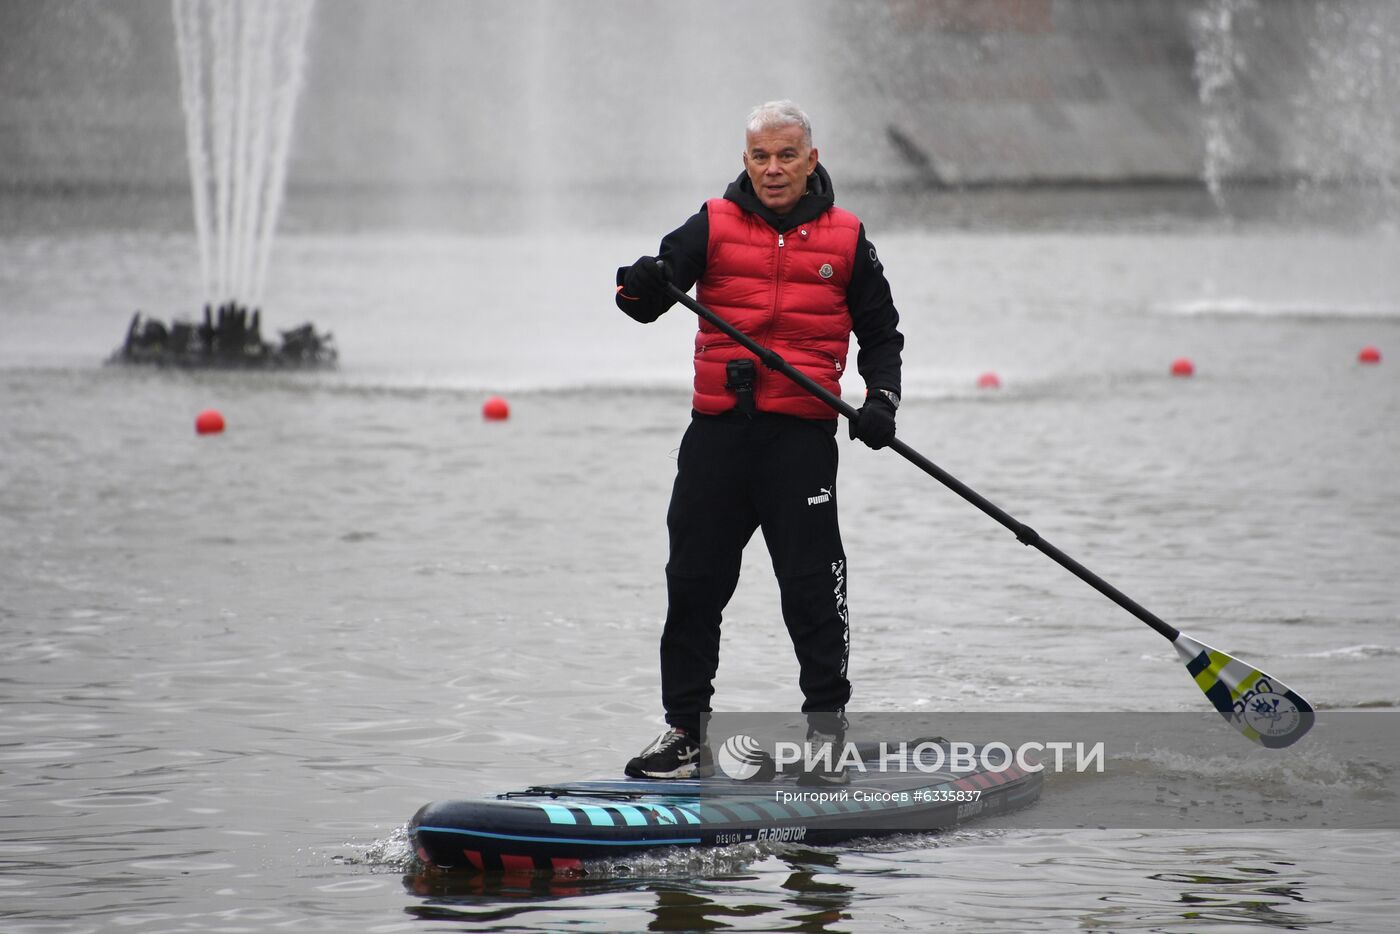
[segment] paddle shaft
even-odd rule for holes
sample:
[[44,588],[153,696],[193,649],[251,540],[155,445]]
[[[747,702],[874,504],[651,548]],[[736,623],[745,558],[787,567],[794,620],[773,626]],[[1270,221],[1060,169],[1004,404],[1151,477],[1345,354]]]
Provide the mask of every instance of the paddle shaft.
[[[1020,521],[900,440],[896,437],[888,446],[1011,531],[1022,544],[1034,547],[1169,640],[1175,642],[1180,632],[1149,611],[1042,537],[1033,529]],[[859,415],[856,409],[789,364],[776,352],[761,345],[668,281],[666,285],[671,296],[753,353],[766,367],[778,371],[845,417],[852,420]]]

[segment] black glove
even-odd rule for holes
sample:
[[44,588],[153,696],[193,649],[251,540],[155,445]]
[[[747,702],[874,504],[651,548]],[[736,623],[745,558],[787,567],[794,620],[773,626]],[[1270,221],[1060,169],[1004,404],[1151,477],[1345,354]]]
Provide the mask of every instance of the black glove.
[[872,390],[854,418],[850,420],[850,440],[859,439],[872,449],[879,449],[888,445],[895,437],[895,418],[896,404],[880,390]]
[[659,301],[667,295],[666,285],[670,279],[670,274],[664,263],[651,256],[641,256],[626,272],[623,282],[623,291],[627,296],[649,304]]

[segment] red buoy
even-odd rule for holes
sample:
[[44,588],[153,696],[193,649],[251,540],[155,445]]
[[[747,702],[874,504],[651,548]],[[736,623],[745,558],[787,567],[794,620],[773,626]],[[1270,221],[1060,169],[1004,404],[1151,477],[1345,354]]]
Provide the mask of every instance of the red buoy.
[[1358,354],[1358,362],[1365,364],[1377,364],[1381,362],[1381,353],[1377,347],[1368,345],[1360,350]]
[[509,418],[509,407],[506,401],[500,397],[494,396],[487,400],[483,405],[482,412],[483,417],[488,420],[504,420]]
[[1001,387],[1001,382],[998,376],[995,372],[988,371],[981,374],[977,380],[977,387],[983,389],[997,389]]
[[213,409],[209,409],[200,412],[196,417],[195,424],[196,432],[200,435],[223,433],[225,426],[225,419],[219,411]]
[[1193,362],[1189,358],[1181,357],[1173,361],[1171,365],[1171,375],[1178,377],[1189,377],[1194,375],[1195,369]]

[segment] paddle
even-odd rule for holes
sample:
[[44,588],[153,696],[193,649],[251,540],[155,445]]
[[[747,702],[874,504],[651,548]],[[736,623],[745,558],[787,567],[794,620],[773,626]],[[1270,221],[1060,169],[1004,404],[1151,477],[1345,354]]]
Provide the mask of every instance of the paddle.
[[[1268,748],[1281,748],[1293,744],[1310,729],[1316,717],[1310,704],[1280,681],[1219,650],[1192,639],[1156,616],[1043,538],[1038,533],[896,438],[888,446],[1010,530],[1023,545],[1033,546],[1172,642],[1195,682],[1221,715],[1246,737]],[[787,363],[779,354],[762,346],[668,281],[666,285],[671,296],[754,354],[768,368],[776,370],[850,420],[858,416],[857,410]]]

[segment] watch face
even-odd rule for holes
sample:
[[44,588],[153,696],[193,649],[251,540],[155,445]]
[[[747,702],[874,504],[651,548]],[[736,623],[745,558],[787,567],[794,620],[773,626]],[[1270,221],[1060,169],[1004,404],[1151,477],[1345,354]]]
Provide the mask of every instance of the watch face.
[[900,406],[900,399],[899,395],[889,390],[879,390],[881,394],[882,394],[889,399],[896,409]]

